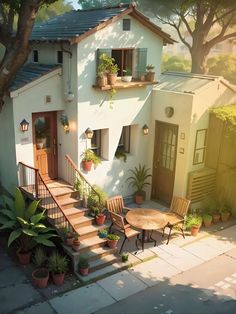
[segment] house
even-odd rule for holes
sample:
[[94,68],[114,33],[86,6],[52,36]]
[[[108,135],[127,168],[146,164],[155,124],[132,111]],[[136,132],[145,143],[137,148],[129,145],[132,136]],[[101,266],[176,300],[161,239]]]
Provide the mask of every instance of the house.
[[[8,190],[12,191],[22,178],[19,168],[19,163],[23,163],[29,169],[24,175],[24,180],[33,181],[36,174],[29,170],[38,168],[42,180],[46,181],[61,178],[67,181],[68,165],[64,155],[69,155],[75,166],[79,168],[88,181],[102,187],[110,195],[121,194],[128,197],[134,192],[127,184],[126,180],[130,169],[139,164],[144,164],[151,169],[153,176],[151,189],[146,196],[169,203],[173,194],[186,197],[188,186],[188,173],[204,167],[208,120],[208,107],[234,103],[236,96],[235,89],[221,77],[188,74],[184,73],[160,73],[163,45],[175,43],[173,39],[137,10],[136,5],[119,5],[115,7],[81,11],[71,11],[34,27],[31,38],[32,44],[32,51],[27,62],[18,73],[11,87],[4,107],[0,115],[0,122],[5,133],[0,134],[1,151],[0,158],[0,180]],[[119,80],[115,86],[116,92],[114,99],[110,100],[111,86],[103,89],[96,85],[96,69],[98,57],[102,52],[114,57],[120,68],[119,76],[123,75],[121,70],[130,67],[135,80],[127,84]],[[81,168],[81,160],[85,149],[90,147],[102,158],[102,163],[88,173]],[[153,64],[155,68],[155,82],[143,82],[142,77],[145,73],[147,64]],[[125,152],[128,161],[116,158],[117,151]],[[93,130],[93,138],[89,140],[84,132],[88,129]],[[21,122],[28,122],[28,130],[23,132]],[[143,125],[148,125],[149,134],[144,136]]]

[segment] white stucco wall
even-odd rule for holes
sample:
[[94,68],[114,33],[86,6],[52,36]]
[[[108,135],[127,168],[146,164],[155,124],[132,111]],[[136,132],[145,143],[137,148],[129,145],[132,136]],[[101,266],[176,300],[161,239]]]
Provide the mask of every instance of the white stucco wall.
[[11,98],[7,98],[0,114],[0,123],[1,127],[0,138],[0,180],[3,185],[9,192],[13,193],[14,189],[17,184],[17,166],[16,161],[15,142],[13,116],[13,106]]
[[[131,31],[122,31],[122,19],[116,22],[88,37],[78,44],[78,134],[79,142],[78,159],[86,148],[86,141],[84,137],[84,131],[89,127],[93,129],[108,129],[108,134],[106,146],[108,147],[107,159],[102,162],[96,169],[86,174],[90,182],[95,183],[102,187],[107,191],[109,195],[120,193],[124,195],[130,195],[133,191],[128,188],[125,180],[129,176],[128,169],[132,168],[140,163],[148,165],[149,136],[144,136],[142,132],[142,127],[145,123],[150,126],[151,116],[151,94],[152,86],[122,90],[117,90],[112,106],[108,100],[108,93],[103,91],[97,91],[91,87],[96,82],[96,52],[98,48],[147,48],[147,62],[155,65],[156,77],[160,72],[160,67],[162,51],[162,39],[147,29],[134,19],[132,19],[131,26]],[[121,160],[114,159],[114,155],[121,135],[122,127],[128,125],[134,125],[131,137],[131,152],[128,156],[126,164]]]

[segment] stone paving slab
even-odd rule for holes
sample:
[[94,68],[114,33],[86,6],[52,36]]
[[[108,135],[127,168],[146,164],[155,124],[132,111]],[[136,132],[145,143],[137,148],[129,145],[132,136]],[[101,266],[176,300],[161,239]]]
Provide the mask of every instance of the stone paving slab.
[[163,260],[159,258],[157,258],[150,261],[141,264],[134,267],[129,270],[132,275],[133,275],[144,282],[144,283],[150,287],[155,285],[159,282],[157,281],[162,281],[175,275],[179,273],[181,271],[167,263]]
[[4,252],[0,246],[0,271],[8,267],[15,266],[15,265],[12,260],[8,257],[7,253]]
[[27,309],[21,310],[16,312],[16,314],[55,314],[55,312],[52,308],[47,302],[42,302],[44,303],[39,303],[29,307]]
[[106,291],[97,284],[92,284],[90,285],[76,289],[65,294],[60,297],[57,297],[48,301],[55,310],[57,314],[67,314],[65,313],[74,314],[88,314],[93,313],[98,310],[116,302]]
[[6,269],[0,271],[0,288],[7,286],[14,285],[18,283],[21,283],[27,280],[24,274],[20,268],[11,266]]
[[210,236],[210,237],[205,238],[199,241],[200,243],[204,243],[209,246],[217,249],[219,253],[218,255],[222,254],[230,250],[235,248],[236,246],[234,243],[228,240],[224,239],[221,237],[214,236]]
[[26,284],[22,283],[14,286],[10,286],[3,288],[0,289],[0,313],[3,314],[9,313],[16,309],[25,306],[25,308],[28,304],[41,301],[41,297],[39,293],[33,288],[31,284]]
[[217,248],[207,245],[204,241],[200,241],[188,245],[184,247],[184,250],[196,256],[205,261],[207,261],[219,255],[219,251]]
[[117,301],[121,300],[136,293],[146,289],[147,285],[127,271],[123,271],[123,272],[118,273],[107,278],[101,280],[97,282],[104,290],[108,293]]
[[236,259],[236,249],[232,249],[234,250],[231,250],[225,253],[226,255]]

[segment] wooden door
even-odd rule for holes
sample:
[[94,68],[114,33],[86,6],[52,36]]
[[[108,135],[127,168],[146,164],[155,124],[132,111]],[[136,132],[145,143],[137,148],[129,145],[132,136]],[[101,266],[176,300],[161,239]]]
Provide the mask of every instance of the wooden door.
[[57,152],[57,119],[56,112],[45,112],[41,113],[36,113],[32,115],[33,127],[33,139],[34,149],[35,167],[38,168],[40,173],[44,179],[53,179],[57,178],[58,163]]
[[178,129],[177,125],[170,124],[162,122],[156,121],[155,132],[154,152],[153,163],[152,191],[152,198],[156,200],[160,200],[168,204],[170,204],[173,194],[174,183],[175,175],[176,155],[177,149]]

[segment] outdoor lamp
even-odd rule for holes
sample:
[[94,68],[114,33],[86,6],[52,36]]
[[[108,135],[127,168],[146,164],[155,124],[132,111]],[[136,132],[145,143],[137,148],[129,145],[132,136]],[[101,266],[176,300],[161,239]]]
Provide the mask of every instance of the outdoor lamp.
[[20,124],[21,131],[24,132],[28,131],[29,123],[30,122],[28,122],[24,119],[23,119]]
[[143,131],[143,134],[146,135],[149,133],[149,128],[146,124],[142,127]]
[[93,133],[93,130],[91,128],[87,128],[85,132],[86,138],[88,139],[92,139],[94,131]]
[[67,115],[63,114],[61,116],[61,123],[65,132],[68,133],[70,131],[69,127],[69,123]]

